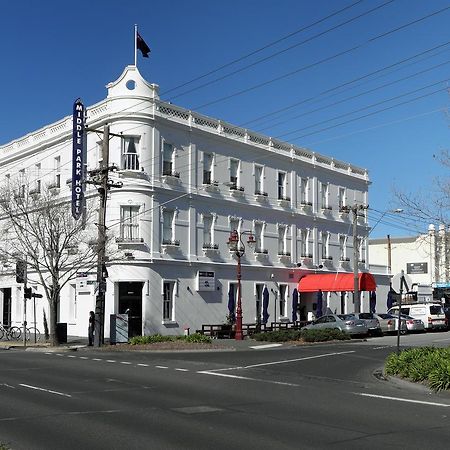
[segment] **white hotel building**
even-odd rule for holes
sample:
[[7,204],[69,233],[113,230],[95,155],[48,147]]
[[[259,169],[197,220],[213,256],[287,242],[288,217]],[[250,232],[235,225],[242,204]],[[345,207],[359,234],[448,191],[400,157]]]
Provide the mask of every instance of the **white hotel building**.
[[[290,321],[292,317],[292,294],[302,276],[323,273],[353,273],[352,216],[340,211],[340,206],[367,205],[369,181],[367,170],[250,131],[161,101],[158,95],[158,86],[144,80],[135,66],[128,66],[117,80],[107,85],[107,99],[87,108],[87,126],[101,130],[107,122],[113,135],[110,141],[109,161],[119,168],[110,175],[124,186],[109,191],[106,225],[114,235],[119,257],[108,263],[105,321],[105,336],[109,335],[109,315],[129,310],[131,334],[182,334],[187,326],[193,331],[205,324],[220,324],[226,321],[229,290],[236,289],[236,257],[228,250],[227,243],[231,230],[252,231],[256,238],[256,249],[247,251],[242,260],[242,298],[244,323],[253,323],[261,316],[262,292],[266,285],[269,291],[269,322]],[[72,115],[0,147],[0,168],[2,175],[17,175],[19,167],[70,198],[72,139]],[[95,308],[95,284],[82,287],[73,280],[62,291],[59,320],[67,324],[68,335],[87,336],[88,313]],[[0,274],[0,318],[6,324],[16,325],[23,322],[23,288],[16,283],[12,267],[2,266]],[[324,293],[325,306],[339,313],[353,311],[352,294]],[[358,221],[359,249],[359,269],[362,273],[368,269],[367,220],[365,213]],[[101,156],[101,135],[89,131],[87,138],[88,170],[97,167]],[[315,307],[315,293],[300,293],[299,319],[305,319]],[[43,298],[36,307],[38,329],[42,327],[42,311],[47,302]],[[362,294],[362,311],[368,311],[368,292]],[[205,285],[203,275],[208,275],[209,287]],[[88,184],[87,191],[95,192],[95,188]]]

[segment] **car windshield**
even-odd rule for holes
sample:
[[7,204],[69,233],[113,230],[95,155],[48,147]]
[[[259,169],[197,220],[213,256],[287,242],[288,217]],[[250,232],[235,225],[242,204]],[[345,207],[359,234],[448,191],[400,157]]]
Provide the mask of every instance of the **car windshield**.
[[372,313],[360,313],[359,316],[360,319],[366,319],[364,320],[372,319],[374,318]]
[[406,319],[414,319],[414,318],[408,315],[406,315],[402,314],[401,317],[401,318]]
[[341,314],[337,316],[342,320],[346,320],[353,319],[356,317],[354,315],[350,314]]
[[391,314],[383,313],[379,313],[381,314],[378,314],[382,319],[386,319],[395,318],[395,316]]
[[430,305],[430,314],[436,315],[437,314],[443,314],[443,311],[441,306],[437,305]]

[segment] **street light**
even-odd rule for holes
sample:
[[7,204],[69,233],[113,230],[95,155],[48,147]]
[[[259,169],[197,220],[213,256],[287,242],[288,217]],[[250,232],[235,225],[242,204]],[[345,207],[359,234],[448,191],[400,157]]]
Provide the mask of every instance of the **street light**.
[[231,252],[235,254],[237,258],[237,281],[238,285],[237,292],[236,326],[235,329],[235,340],[243,340],[242,321],[242,313],[241,290],[241,258],[245,253],[245,246],[242,240],[242,235],[248,234],[247,245],[251,248],[253,248],[256,242],[253,234],[249,231],[238,232],[237,230],[233,230],[230,234],[227,244]]

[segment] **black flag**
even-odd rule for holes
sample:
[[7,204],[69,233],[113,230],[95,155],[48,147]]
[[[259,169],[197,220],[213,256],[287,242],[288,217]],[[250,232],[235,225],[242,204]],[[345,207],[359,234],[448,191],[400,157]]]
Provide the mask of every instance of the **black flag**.
[[143,39],[137,31],[136,42],[137,49],[139,49],[144,57],[148,58],[148,55],[151,51],[147,44],[146,43]]

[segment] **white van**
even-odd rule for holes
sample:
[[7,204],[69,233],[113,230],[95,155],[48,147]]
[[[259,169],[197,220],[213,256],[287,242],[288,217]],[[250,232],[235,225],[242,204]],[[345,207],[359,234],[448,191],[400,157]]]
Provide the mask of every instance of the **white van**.
[[[447,320],[443,309],[441,303],[433,303],[414,303],[402,304],[401,309],[401,314],[408,315],[416,319],[420,319],[424,323],[425,329],[430,330],[440,329],[447,330]],[[387,312],[391,314],[398,315],[398,306],[394,306]]]

